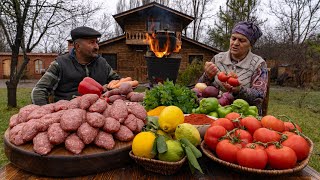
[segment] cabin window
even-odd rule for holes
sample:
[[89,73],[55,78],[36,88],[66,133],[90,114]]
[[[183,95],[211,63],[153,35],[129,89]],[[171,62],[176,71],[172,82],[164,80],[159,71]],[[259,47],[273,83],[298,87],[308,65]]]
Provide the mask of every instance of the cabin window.
[[108,63],[112,68],[113,70],[117,70],[117,54],[102,54],[102,57],[105,58]]
[[189,55],[189,64],[190,64],[194,61],[202,62],[203,60],[203,55]]
[[36,60],[35,63],[35,74],[40,74],[45,72],[44,65],[43,61],[41,60]]
[[147,21],[147,31],[149,32],[157,30],[160,30],[161,26],[160,21],[149,20],[151,21]]

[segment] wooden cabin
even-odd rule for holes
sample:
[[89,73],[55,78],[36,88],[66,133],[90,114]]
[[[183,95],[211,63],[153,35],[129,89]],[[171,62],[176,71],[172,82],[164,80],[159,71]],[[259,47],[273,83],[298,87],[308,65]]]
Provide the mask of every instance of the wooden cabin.
[[153,32],[159,30],[166,30],[175,33],[177,40],[181,45],[181,50],[178,52],[181,57],[180,70],[184,70],[189,65],[193,59],[199,59],[204,61],[208,61],[216,54],[220,52],[219,50],[193,40],[182,35],[182,31],[195,19],[190,16],[155,2],[150,3],[112,16],[124,31],[123,35],[99,43],[100,48],[99,53],[106,58],[108,62],[112,67],[115,70],[123,77],[130,76],[142,82],[148,81],[146,59],[144,57],[149,49],[146,34],[147,33],[151,34]]
[[[219,50],[196,41],[182,35],[182,31],[195,19],[190,16],[155,2],[150,3],[112,16],[123,30],[124,34],[120,36],[99,43],[100,48],[99,53],[105,58],[115,71],[123,77],[130,76],[141,82],[148,82],[148,76],[145,55],[149,48],[148,42],[146,40],[146,33],[152,34],[151,33],[158,30],[166,30],[175,33],[177,40],[181,45],[181,50],[178,52],[181,57],[180,70],[184,70],[189,65],[192,60],[196,59],[205,61],[209,61],[214,55],[220,52]],[[48,68],[50,64],[58,55],[54,53],[50,54],[42,53],[28,53],[30,60],[27,66],[25,77],[31,79],[40,79],[43,72]],[[0,78],[8,78],[10,73],[10,69],[11,53],[0,53]],[[73,45],[71,40],[68,40],[68,50],[72,49]],[[19,57],[19,61],[22,61],[22,53]]]

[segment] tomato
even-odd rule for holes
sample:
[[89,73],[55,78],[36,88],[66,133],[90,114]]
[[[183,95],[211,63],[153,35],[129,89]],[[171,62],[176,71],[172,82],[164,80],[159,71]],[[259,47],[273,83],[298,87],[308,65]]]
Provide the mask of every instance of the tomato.
[[279,132],[283,132],[285,128],[284,123],[284,122],[271,115],[266,115],[268,116],[264,116],[261,120],[261,123],[263,127],[271,129]]
[[234,127],[239,127],[240,122],[241,118],[241,115],[239,113],[235,112],[232,112],[228,114],[224,117],[232,121],[234,125]]
[[219,118],[210,124],[212,125],[210,126],[214,126],[218,125],[223,126],[226,130],[230,131],[230,130],[234,129],[234,125],[233,125],[232,121],[226,118]]
[[[294,123],[289,122],[284,122],[285,130],[286,131],[293,131],[295,128],[293,124]],[[302,129],[295,123],[294,122],[295,125],[298,130],[298,131],[302,132]]]
[[251,134],[247,131],[241,129],[237,129],[239,130],[236,130],[232,136],[238,137],[241,141],[242,148],[243,147],[247,146],[245,145],[252,142],[253,140],[253,138]]
[[235,144],[233,144],[230,142],[231,141],[226,139],[219,142],[216,147],[216,153],[219,158],[228,162],[235,163],[237,163],[237,152],[241,149],[241,145],[237,143]]
[[243,148],[237,152],[237,161],[239,165],[246,167],[258,169],[264,169],[266,166],[268,161],[268,157],[266,152],[262,149],[255,149],[247,148]]
[[282,134],[289,136],[288,137],[293,135],[297,135],[293,132],[286,131],[282,132]]
[[298,135],[291,135],[293,136],[289,136],[288,139],[282,142],[282,145],[285,146],[289,147],[294,150],[295,153],[297,157],[297,160],[302,160],[306,158],[308,156],[310,148],[309,143],[302,137]]
[[224,72],[219,72],[218,75],[218,79],[222,82],[226,82],[229,78],[229,76]]
[[287,169],[292,168],[296,165],[297,159],[297,157],[294,151],[290,148],[286,146],[282,146],[281,148],[278,148],[274,145],[270,145],[269,147],[265,149],[266,152],[268,156],[268,164],[272,167],[270,168],[279,169]]
[[215,151],[217,145],[219,141],[218,141],[220,137],[224,136],[227,132],[227,130],[222,126],[210,126],[206,131],[204,138],[205,143],[210,149]]
[[230,77],[227,81],[228,84],[234,87],[236,87],[240,85],[240,83],[238,79],[233,77]]
[[241,118],[240,125],[243,126],[252,134],[258,129],[262,127],[261,123],[257,118],[253,117],[246,117],[242,119]]
[[253,149],[260,149],[264,150],[266,148],[264,146],[256,143],[248,143],[245,147]]
[[237,74],[235,72],[231,71],[228,75],[230,76],[228,77],[238,78]]
[[271,142],[276,142],[280,140],[281,136],[275,131],[265,128],[260,128],[256,130],[253,135],[253,139],[256,141],[259,141],[264,143]]

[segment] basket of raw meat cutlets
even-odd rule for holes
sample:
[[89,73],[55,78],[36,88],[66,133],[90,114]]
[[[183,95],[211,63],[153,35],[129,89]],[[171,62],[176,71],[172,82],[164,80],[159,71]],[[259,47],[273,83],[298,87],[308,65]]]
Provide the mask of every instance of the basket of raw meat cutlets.
[[57,102],[41,106],[31,104],[21,108],[17,114],[13,115],[10,119],[9,128],[5,133],[4,142],[6,155],[13,164],[22,169],[40,175],[62,177],[69,177],[93,174],[105,171],[109,169],[122,167],[129,163],[131,159],[128,154],[131,149],[131,142],[135,135],[141,131],[146,122],[147,113],[143,106],[136,102],[127,103],[121,98],[115,100],[111,103],[103,96],[99,96],[95,94],[85,94],[69,101],[65,100],[61,100]]

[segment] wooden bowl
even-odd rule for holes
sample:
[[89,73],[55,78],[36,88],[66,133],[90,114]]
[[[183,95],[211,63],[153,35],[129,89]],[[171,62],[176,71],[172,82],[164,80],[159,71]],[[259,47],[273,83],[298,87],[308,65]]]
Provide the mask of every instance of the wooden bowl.
[[48,155],[42,156],[34,152],[32,143],[16,146],[9,141],[9,129],[5,132],[4,139],[4,145],[5,153],[10,162],[19,168],[32,173],[39,175],[57,177],[70,177],[87,175],[99,173],[111,169],[124,167],[132,161],[128,154],[131,149],[132,141],[128,142],[123,142],[117,141],[113,150],[106,150],[93,145],[87,145],[81,154],[75,155],[70,152],[62,145],[54,147],[52,151]]
[[310,145],[310,149],[308,157],[302,161],[298,162],[296,166],[294,168],[288,169],[278,170],[272,169],[267,167],[267,169],[258,169],[250,168],[238,165],[233,163],[227,162],[218,158],[215,153],[213,153],[205,143],[206,142],[202,141],[201,146],[201,148],[204,154],[212,160],[218,163],[231,169],[239,172],[246,173],[262,175],[266,175],[270,176],[277,175],[288,174],[298,172],[300,171],[307,166],[311,155],[313,150],[313,143],[308,137],[307,140],[308,141]]

